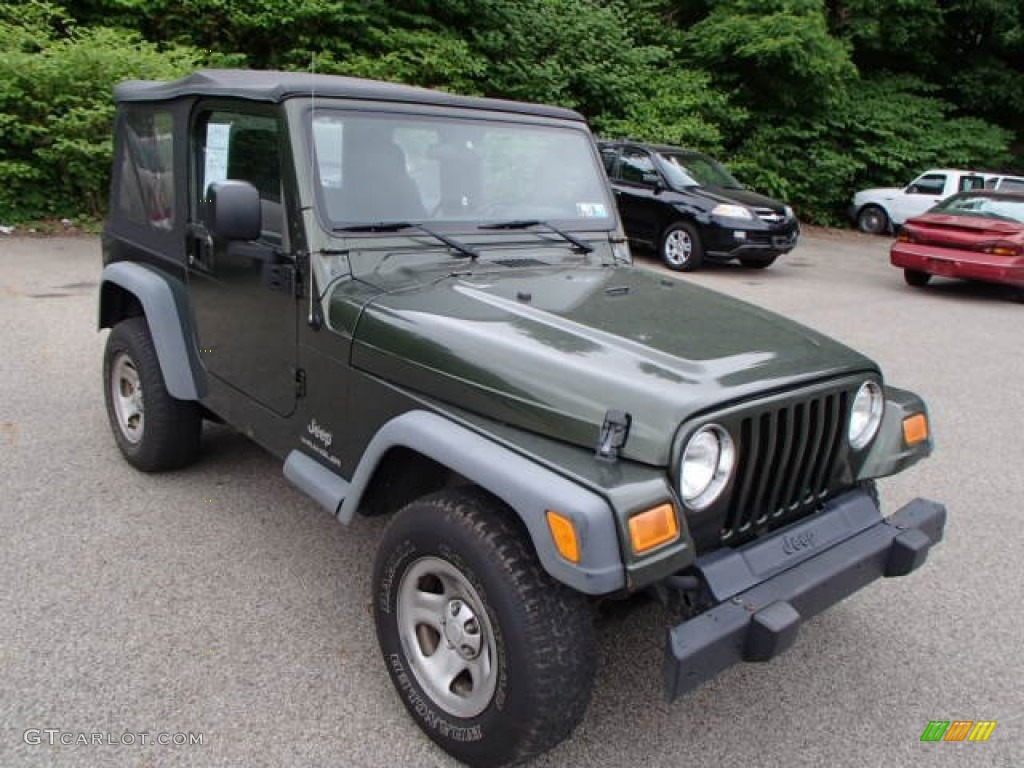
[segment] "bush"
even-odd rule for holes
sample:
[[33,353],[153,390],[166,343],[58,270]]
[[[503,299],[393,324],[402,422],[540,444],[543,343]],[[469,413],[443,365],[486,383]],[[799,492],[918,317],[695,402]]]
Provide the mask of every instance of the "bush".
[[112,87],[121,80],[137,78],[173,78],[195,68],[201,57],[196,50],[181,48],[161,50],[124,31],[102,28],[76,30],[55,6],[34,3],[23,10],[6,8],[0,16],[0,179],[0,222],[7,223],[34,219],[82,215],[101,216],[105,209],[111,160],[111,132],[114,110]]

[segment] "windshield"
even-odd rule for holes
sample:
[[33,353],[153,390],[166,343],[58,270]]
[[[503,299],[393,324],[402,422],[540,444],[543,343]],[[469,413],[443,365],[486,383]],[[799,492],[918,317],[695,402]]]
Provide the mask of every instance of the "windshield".
[[694,152],[662,152],[658,154],[663,161],[663,167],[670,184],[674,187],[703,186],[707,187],[742,188],[742,184],[737,180],[719,163],[709,156]]
[[402,222],[472,222],[476,224],[520,219],[558,221],[565,227],[608,230],[614,226],[613,209],[607,193],[607,185],[588,133],[580,129],[521,123],[398,114],[387,115],[346,112],[318,107],[312,120],[319,204],[326,220],[334,230],[357,225]]
[[951,215],[962,215],[996,219],[1024,223],[1024,197],[1008,196],[984,196],[967,194],[954,196],[934,207],[930,212]]

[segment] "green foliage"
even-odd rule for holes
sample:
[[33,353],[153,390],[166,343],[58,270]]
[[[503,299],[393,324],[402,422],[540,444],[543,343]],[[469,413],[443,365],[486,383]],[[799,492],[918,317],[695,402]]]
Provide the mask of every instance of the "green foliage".
[[632,91],[668,62],[671,52],[664,47],[638,45],[630,35],[624,5],[615,1],[601,3],[590,0],[524,0],[516,3],[495,3],[474,35],[474,44],[490,63],[485,90],[489,95],[559,104],[577,109],[590,116],[621,112],[632,97]]
[[[194,68],[199,59],[195,52],[181,49],[160,50],[122,32],[104,28],[73,29],[57,7],[36,5],[13,11],[8,8],[0,18],[0,176],[5,180],[0,189],[0,221],[7,222],[51,216],[100,215],[104,208],[111,160],[112,86],[127,78],[168,78]],[[61,28],[66,30],[67,37],[57,37]]]
[[359,77],[420,85],[426,87],[445,89],[469,95],[481,93],[477,82],[485,78],[487,66],[485,61],[471,50],[467,42],[451,33],[439,34],[431,31],[418,29],[398,29],[389,31],[386,41],[379,41],[382,52],[378,55],[363,54],[353,55],[338,61],[330,51],[316,60],[316,71],[336,73]]
[[582,111],[598,133],[690,146],[727,158],[740,177],[763,191],[791,201],[808,221],[838,221],[852,192],[866,185],[900,183],[929,166],[1004,167],[1012,163],[1005,150],[1015,140],[1024,147],[1024,9],[1019,0],[640,0],[124,0],[29,0],[0,8],[0,221],[102,211],[106,195],[113,85],[125,78],[173,78],[201,65],[292,69],[334,72],[482,95],[559,104]]
[[205,51],[238,55],[240,65],[258,68],[302,69],[308,66],[310,54],[324,50],[350,51],[367,31],[383,19],[388,6],[387,2],[345,2],[341,0],[81,0],[74,5],[77,19],[84,25],[126,28],[135,31],[145,39],[160,44],[172,43]]
[[620,114],[606,113],[591,120],[594,129],[605,136],[615,138],[627,137],[651,142],[681,145],[714,154],[722,151],[724,146],[722,126],[741,124],[745,114],[742,109],[732,106],[725,94],[710,87],[710,76],[704,72],[681,69],[655,72],[631,91],[631,97]]
[[690,28],[686,36],[688,60],[714,72],[719,83],[729,89],[735,89],[741,100],[755,109],[769,113],[794,109],[820,109],[857,75],[845,43],[829,35],[822,0],[724,0],[715,4],[708,16]]

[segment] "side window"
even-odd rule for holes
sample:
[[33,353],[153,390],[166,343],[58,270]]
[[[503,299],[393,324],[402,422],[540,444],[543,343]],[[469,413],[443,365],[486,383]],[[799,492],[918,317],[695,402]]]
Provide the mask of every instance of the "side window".
[[652,176],[656,174],[652,159],[647,153],[639,150],[625,149],[622,153],[620,167],[620,176],[623,181],[640,184],[650,184]]
[[123,146],[120,159],[117,208],[129,219],[163,230],[170,230],[174,219],[173,120],[170,113],[149,108],[127,108],[124,114]]
[[254,185],[260,194],[263,238],[281,245],[286,230],[282,194],[280,131],[279,123],[276,117],[223,111],[215,111],[201,114],[197,127],[195,149],[198,183],[195,192],[198,196],[197,207],[206,198],[210,183],[227,179],[246,181]]
[[947,177],[943,174],[927,174],[920,177],[908,187],[907,191],[912,194],[933,195],[942,195],[944,191]]

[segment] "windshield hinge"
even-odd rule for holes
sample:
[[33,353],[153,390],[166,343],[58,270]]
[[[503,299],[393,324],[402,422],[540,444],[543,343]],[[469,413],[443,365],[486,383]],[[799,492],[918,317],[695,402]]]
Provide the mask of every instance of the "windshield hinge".
[[608,462],[613,462],[617,460],[619,451],[626,443],[631,422],[631,415],[623,411],[610,409],[606,413],[601,429],[595,455],[598,460]]
[[295,392],[296,398],[303,398],[306,394],[306,374],[304,369],[299,368],[295,370]]

